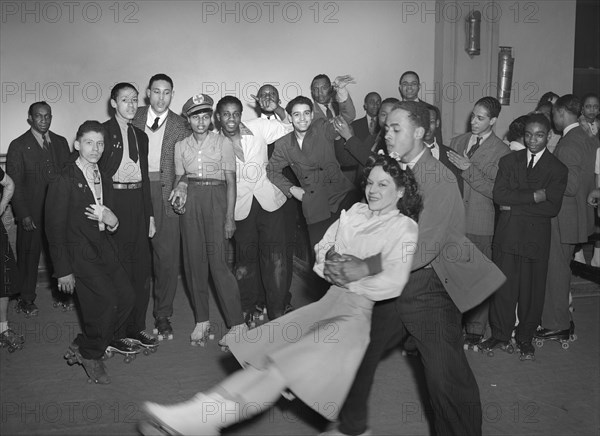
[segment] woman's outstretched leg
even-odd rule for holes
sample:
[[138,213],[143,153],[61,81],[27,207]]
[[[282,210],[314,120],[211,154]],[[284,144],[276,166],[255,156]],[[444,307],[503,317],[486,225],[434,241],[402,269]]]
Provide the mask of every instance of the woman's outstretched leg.
[[286,387],[286,382],[277,368],[272,365],[264,370],[260,370],[250,367],[235,373],[216,386],[206,392],[197,394],[186,402],[166,406],[148,402],[144,403],[143,408],[149,419],[140,423],[140,432],[145,435],[158,434],[209,435],[218,435],[220,430],[233,424],[250,418],[265,411],[273,405]]

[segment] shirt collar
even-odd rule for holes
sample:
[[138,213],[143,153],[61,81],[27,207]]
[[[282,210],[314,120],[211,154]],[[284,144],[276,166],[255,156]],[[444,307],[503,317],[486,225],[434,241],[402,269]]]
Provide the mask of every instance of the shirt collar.
[[122,120],[119,118],[115,116],[115,120],[116,120],[121,130],[127,130],[129,123],[130,125],[130,120]]
[[578,121],[567,126],[563,129],[563,133],[562,135],[563,137],[570,131],[579,125]]
[[424,142],[424,144],[427,148],[432,149],[437,148],[438,146],[436,138],[434,136],[434,141],[430,144]]
[[34,136],[40,145],[43,145],[43,137],[45,137],[47,142],[50,143],[49,131],[45,134],[43,135],[37,131],[32,128],[31,127],[31,131]]
[[148,106],[147,123],[145,123],[149,126],[152,126],[156,117],[159,117],[159,126],[162,125],[168,115],[169,110],[167,109],[163,114],[159,115],[156,114],[153,110],[151,106]]
[[405,164],[404,165],[401,161],[401,166],[407,167],[411,169],[412,170],[415,165],[423,155],[428,148],[426,147],[424,147],[422,151],[409,162]]
[[267,119],[273,119],[281,121],[279,117],[275,112],[268,114],[261,112],[260,117],[260,118]]
[[240,126],[240,134],[243,135],[247,135],[254,136],[252,131],[243,123],[241,121]]
[[[538,162],[541,157],[545,152],[547,150],[546,146],[543,150],[535,154],[534,164]],[[528,148],[526,153],[527,155],[527,163],[531,160],[532,154],[529,150]]]
[[487,134],[483,135],[472,135],[472,139],[474,136],[475,140],[473,141],[477,142],[476,141],[477,136],[481,137],[481,139],[480,144],[481,144],[492,134],[492,130],[490,130]]
[[76,161],[76,165],[80,168],[84,175],[87,180],[94,181],[94,170],[98,170],[99,171],[98,165],[97,164],[93,164],[84,160],[81,156],[79,156]]

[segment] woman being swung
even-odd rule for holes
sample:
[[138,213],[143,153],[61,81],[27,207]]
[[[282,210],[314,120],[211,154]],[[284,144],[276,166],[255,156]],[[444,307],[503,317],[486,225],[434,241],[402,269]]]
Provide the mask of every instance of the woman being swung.
[[[287,390],[328,419],[336,419],[369,343],[372,308],[375,302],[399,296],[408,280],[417,240],[417,219],[423,205],[412,171],[403,171],[395,160],[385,155],[369,158],[365,170],[365,196],[368,202],[355,204],[330,227],[316,248],[315,271],[333,284],[320,300],[247,332],[230,345],[230,350],[245,369],[235,373],[210,390],[196,395],[189,401],[169,406],[147,403],[143,406],[149,419],[139,425],[143,434],[154,434],[158,430],[167,434],[218,434],[221,429],[262,412],[274,403]],[[350,283],[345,287],[335,286],[335,278],[324,272],[326,262],[343,262],[346,255],[365,258],[381,254],[383,269],[381,273]]]

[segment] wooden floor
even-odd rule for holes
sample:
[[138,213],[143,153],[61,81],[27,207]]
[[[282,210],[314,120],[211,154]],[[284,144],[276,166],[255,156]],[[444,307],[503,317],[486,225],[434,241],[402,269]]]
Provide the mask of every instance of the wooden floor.
[[[161,344],[157,353],[149,356],[140,355],[132,364],[124,364],[121,358],[115,357],[106,363],[113,384],[103,386],[89,384],[81,366],[69,367],[63,358],[64,352],[79,330],[76,313],[54,310],[47,284],[38,286],[39,317],[27,319],[11,310],[9,316],[14,327],[24,335],[26,342],[24,350],[9,354],[5,348],[0,351],[0,376],[1,396],[0,435],[60,434],[73,435],[136,434],[136,423],[141,416],[140,403],[146,400],[168,403],[186,400],[197,392],[208,388],[239,367],[231,355],[221,352],[215,340],[203,348],[190,346],[188,338],[193,326],[193,316],[181,284],[176,299],[173,321],[175,339]],[[565,351],[554,341],[537,350],[535,362],[520,362],[517,356],[501,353],[493,358],[469,351],[467,357],[479,383],[483,408],[483,432],[487,435],[598,435],[600,431],[600,377],[599,373],[600,315],[600,290],[598,286],[574,277],[573,284],[576,331],[579,338]],[[419,359],[402,356],[398,350],[382,361],[378,370],[370,403],[370,423],[375,435],[426,435],[431,433]],[[281,400],[269,413],[229,429],[224,434],[249,435],[310,435],[326,429],[328,422],[297,400],[293,401]],[[298,278],[294,276],[293,303],[299,307],[310,300],[310,295]],[[222,328],[223,323],[212,300],[211,317]],[[152,326],[150,309],[147,326]]]

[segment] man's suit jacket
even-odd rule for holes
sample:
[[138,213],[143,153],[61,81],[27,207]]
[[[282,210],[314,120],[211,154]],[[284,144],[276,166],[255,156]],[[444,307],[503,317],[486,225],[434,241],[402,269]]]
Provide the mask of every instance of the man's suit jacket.
[[[498,162],[502,156],[510,153],[509,147],[492,132],[489,137],[481,143],[479,148],[470,159],[472,163],[468,169],[461,172],[461,176],[464,181],[463,188],[463,199],[466,212],[466,227],[468,234],[493,236],[494,230],[495,211],[492,192],[498,168]],[[466,133],[452,139],[450,148],[462,156],[467,148],[471,133]]]
[[[102,124],[108,133],[105,139],[105,146],[103,154],[98,164],[101,170],[111,179],[118,169],[123,157],[123,140],[120,128],[116,119],[114,117]],[[142,179],[142,186],[144,206],[143,212],[144,216],[146,229],[148,229],[150,217],[153,216],[153,211],[150,190],[150,185],[148,173],[148,137],[143,131],[134,126],[138,144],[138,153]]]
[[330,122],[324,118],[320,118],[313,121],[304,138],[301,150],[293,131],[276,141],[274,151],[267,168],[267,175],[270,181],[290,198],[289,190],[293,185],[282,173],[282,169],[290,165],[305,192],[302,202],[302,208],[307,224],[312,224],[329,218],[337,209],[347,193],[353,190],[354,186],[342,173],[338,162],[335,156],[334,143],[337,133]]
[[[48,200],[46,204],[46,218],[45,223],[54,272],[54,276],[58,278],[73,274],[78,277],[91,277],[96,276],[108,266],[118,263],[116,252],[112,240],[108,236],[109,230],[100,231],[97,221],[88,219],[85,215],[86,207],[95,203],[95,196],[88,184],[83,173],[75,162],[70,162],[50,185],[48,191]],[[113,192],[111,178],[101,172],[103,195],[103,204],[110,209],[112,205],[112,196]]]
[[[177,216],[172,207],[168,199],[174,187],[176,179],[175,175],[174,154],[175,144],[191,134],[191,130],[185,119],[170,110],[168,110],[164,128],[165,128],[161,150],[160,161],[160,178],[162,191],[162,206],[167,216]],[[140,130],[145,131],[148,111],[148,106],[139,107],[131,123]],[[153,204],[155,208],[161,207],[161,205]]]
[[[350,95],[348,97],[345,101],[340,103],[334,98],[332,98],[331,104],[333,108],[334,116],[340,115],[346,120],[348,124],[352,123],[356,116],[356,110]],[[326,113],[324,113],[320,106],[313,100],[313,115],[314,119],[323,118],[327,118]]]
[[7,155],[6,172],[13,180],[15,184],[15,190],[12,200],[13,210],[17,219],[21,220],[27,217],[32,217],[37,226],[44,224],[38,221],[42,219],[48,184],[58,177],[63,166],[70,160],[70,149],[65,138],[49,131],[50,142],[49,153],[43,150],[40,146],[32,132],[29,130],[10,143]]
[[461,171],[454,165],[450,161],[448,157],[448,153],[451,149],[447,146],[437,142],[439,149],[439,160],[453,173],[457,180],[457,184],[462,197],[464,189],[463,183],[464,184],[463,180],[461,176]]
[[367,142],[374,143],[376,137],[380,129],[376,119],[375,133],[371,134],[369,130],[368,119],[366,115],[365,116],[352,122],[351,125],[355,136],[361,140]]
[[[505,211],[501,210],[494,236],[494,247],[504,252],[532,259],[539,259],[547,262],[548,251],[550,244],[550,219],[557,215],[562,205],[564,192],[566,188],[568,171],[565,165],[547,150],[543,154],[532,170],[527,170],[527,150],[521,150],[501,157],[493,191],[494,202],[500,206],[510,206],[511,210]],[[533,192],[540,189],[545,189],[546,200],[535,204]]]
[[557,216],[562,243],[574,244],[587,242],[589,235],[594,231],[594,219],[593,208],[587,206],[587,196],[590,191],[595,188],[595,181],[594,168],[598,141],[588,136],[581,127],[577,126],[560,139],[554,151],[554,155],[568,168],[568,180],[561,209]]
[[412,271],[431,265],[451,298],[462,313],[478,305],[499,288],[506,279],[499,269],[465,236],[465,212],[460,194],[453,175],[443,164],[432,156],[427,148],[412,170],[424,201],[423,210],[418,220],[419,230],[417,249],[413,259]]

